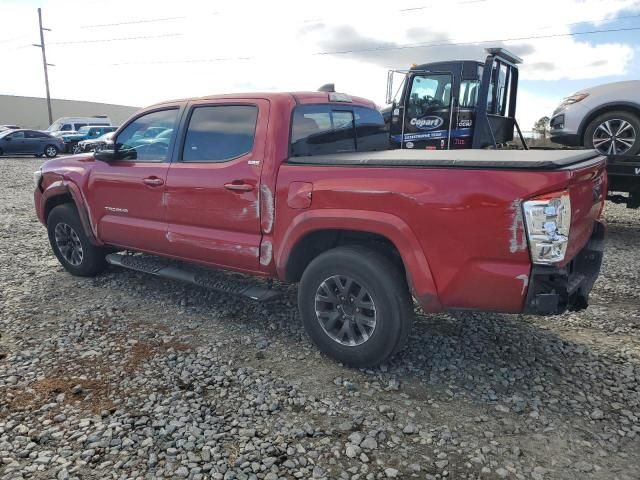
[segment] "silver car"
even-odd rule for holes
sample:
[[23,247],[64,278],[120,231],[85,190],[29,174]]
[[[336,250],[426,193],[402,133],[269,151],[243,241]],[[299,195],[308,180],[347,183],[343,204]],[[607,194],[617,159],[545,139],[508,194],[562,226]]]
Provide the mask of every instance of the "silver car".
[[564,99],[553,113],[551,120],[551,140],[564,145],[594,148],[607,155],[634,155],[640,153],[640,79],[606,84],[582,90]]

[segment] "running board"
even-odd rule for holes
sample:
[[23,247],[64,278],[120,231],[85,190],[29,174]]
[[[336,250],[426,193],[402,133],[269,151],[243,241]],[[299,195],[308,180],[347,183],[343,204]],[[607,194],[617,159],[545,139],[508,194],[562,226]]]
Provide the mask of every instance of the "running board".
[[185,267],[177,262],[147,255],[126,255],[114,253],[106,256],[106,260],[110,264],[141,272],[148,273],[159,277],[186,282],[209,289],[235,295],[243,296],[259,302],[268,302],[281,296],[281,292],[257,284],[249,279],[240,279],[233,274],[217,270],[212,272],[199,267]]

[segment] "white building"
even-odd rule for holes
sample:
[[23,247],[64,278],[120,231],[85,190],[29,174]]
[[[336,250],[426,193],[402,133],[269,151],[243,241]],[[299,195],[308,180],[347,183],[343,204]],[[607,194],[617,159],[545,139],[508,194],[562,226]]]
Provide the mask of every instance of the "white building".
[[[0,124],[14,124],[24,128],[45,129],[49,126],[46,98],[4,95],[0,95]],[[136,107],[70,100],[52,99],[52,111],[53,121],[60,117],[83,116],[105,115],[109,117],[114,125],[119,125],[140,108]]]

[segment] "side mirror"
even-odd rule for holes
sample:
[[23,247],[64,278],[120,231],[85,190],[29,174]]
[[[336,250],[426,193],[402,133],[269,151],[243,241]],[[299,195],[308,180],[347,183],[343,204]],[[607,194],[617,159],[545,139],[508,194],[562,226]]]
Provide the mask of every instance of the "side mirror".
[[102,161],[106,163],[110,163],[116,161],[117,159],[116,151],[114,149],[96,150],[94,154],[95,160]]

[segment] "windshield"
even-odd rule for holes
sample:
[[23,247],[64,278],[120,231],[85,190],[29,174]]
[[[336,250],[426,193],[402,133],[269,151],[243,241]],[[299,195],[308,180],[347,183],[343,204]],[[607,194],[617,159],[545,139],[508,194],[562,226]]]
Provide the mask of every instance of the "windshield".
[[47,131],[56,131],[60,130],[62,123],[61,121],[56,121],[48,127]]
[[1,130],[0,133],[0,138],[1,138],[13,132],[13,130],[8,129],[6,130]]

